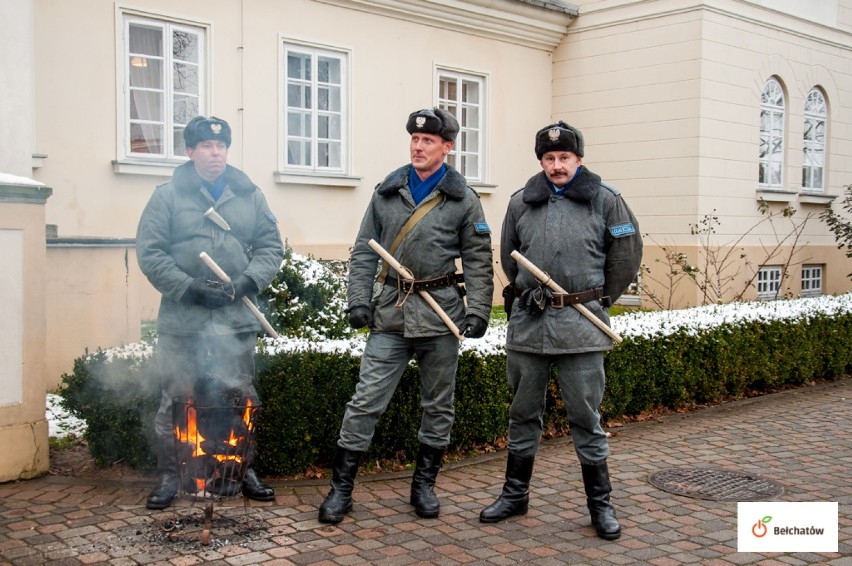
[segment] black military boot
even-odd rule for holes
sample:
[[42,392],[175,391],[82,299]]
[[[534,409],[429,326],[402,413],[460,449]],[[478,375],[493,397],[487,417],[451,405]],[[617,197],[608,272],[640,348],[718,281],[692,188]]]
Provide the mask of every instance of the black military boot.
[[590,512],[592,522],[598,537],[608,540],[614,540],[620,538],[621,528],[614,508],[610,501],[611,485],[606,460],[595,464],[581,464],[583,481],[587,498],[587,505]]
[[247,498],[259,501],[275,501],[275,494],[273,488],[261,482],[253,468],[248,468],[245,474],[242,484],[242,494]]
[[440,508],[440,503],[434,492],[434,488],[437,476],[441,468],[444,448],[434,448],[421,442],[416,459],[416,468],[412,478],[410,497],[410,504],[414,506],[416,514],[422,518],[435,518],[439,516]]
[[480,522],[487,523],[496,523],[512,516],[528,514],[529,486],[533,469],[535,456],[522,457],[509,451],[507,462],[504,485],[501,494],[495,502],[480,512]]
[[177,494],[179,484],[177,474],[172,471],[166,471],[159,475],[159,485],[153,489],[147,498],[146,507],[150,509],[158,510],[166,508],[172,503]]
[[177,494],[179,487],[179,482],[177,474],[177,461],[173,439],[169,437],[163,438],[159,436],[156,444],[157,460],[157,472],[160,483],[150,492],[145,506],[149,509],[159,510],[169,507]]
[[346,514],[352,510],[352,493],[362,452],[348,450],[338,446],[336,449],[331,484],[331,489],[319,509],[318,520],[323,523],[330,523],[335,524],[341,522]]

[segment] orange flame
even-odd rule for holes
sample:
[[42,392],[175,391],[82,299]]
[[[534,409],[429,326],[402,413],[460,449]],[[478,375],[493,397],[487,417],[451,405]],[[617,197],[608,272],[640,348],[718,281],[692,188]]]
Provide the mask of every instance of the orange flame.
[[251,399],[246,399],[246,409],[244,413],[243,420],[247,426],[248,430],[252,430],[253,424],[251,421],[251,408],[252,404]]
[[[198,430],[197,411],[195,407],[191,405],[193,399],[189,398],[186,413],[186,429],[177,424],[174,430],[175,436],[181,443],[191,445],[193,449],[192,458],[206,455],[200,444],[206,440]],[[244,461],[243,456],[234,454],[212,454],[213,458],[220,463],[231,462],[241,465]],[[246,441],[246,436],[240,435],[232,428],[229,433],[228,439],[224,441],[225,445],[236,448]],[[241,418],[249,432],[253,431],[252,412],[252,400],[246,400],[246,407]],[[196,493],[206,491],[206,484],[210,478],[195,477]],[[214,473],[218,476],[219,470]]]

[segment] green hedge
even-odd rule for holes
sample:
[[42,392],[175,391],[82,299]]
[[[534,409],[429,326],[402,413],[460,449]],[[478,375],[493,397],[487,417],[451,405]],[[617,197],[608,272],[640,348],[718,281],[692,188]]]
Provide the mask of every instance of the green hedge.
[[[606,421],[656,408],[679,409],[805,383],[817,378],[831,379],[852,373],[852,313],[832,317],[819,314],[808,319],[730,324],[699,332],[678,331],[673,334],[649,338],[628,337],[607,356],[607,391],[601,408]],[[359,357],[309,351],[277,354],[258,353],[256,386],[263,404],[257,435],[259,473],[270,475],[298,474],[313,465],[326,465],[331,460],[343,412],[357,382]],[[151,356],[120,359],[100,353],[84,355],[75,362],[73,373],[64,375],[60,392],[64,407],[89,424],[85,436],[95,461],[104,465],[121,460],[135,467],[150,468],[154,462],[151,422],[159,400]],[[456,417],[451,447],[463,451],[505,435],[510,396],[505,379],[505,356],[465,351],[460,358],[455,399]],[[417,365],[410,364],[385,415],[381,418],[368,456],[410,462],[416,452],[420,390]],[[564,430],[566,420],[557,389],[553,383],[548,394],[546,425]]]

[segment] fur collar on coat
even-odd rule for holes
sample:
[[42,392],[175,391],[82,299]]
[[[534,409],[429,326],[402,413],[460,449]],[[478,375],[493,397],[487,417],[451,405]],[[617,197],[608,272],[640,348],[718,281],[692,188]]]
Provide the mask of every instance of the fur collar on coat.
[[[449,198],[455,200],[463,200],[468,188],[467,181],[459,172],[449,165],[446,165],[447,172],[435,188],[444,194]],[[383,196],[389,196],[397,192],[407,185],[412,165],[408,164],[392,172],[378,185],[376,189],[379,194]]]
[[[202,185],[202,181],[195,169],[193,161],[188,161],[175,169],[172,181],[176,189],[180,191],[197,191]],[[227,165],[224,174],[226,178],[227,184],[235,194],[241,195],[250,193],[258,189],[245,173],[233,166]]]
[[[601,182],[601,177],[581,165],[580,170],[573,182],[569,185],[565,195],[569,199],[581,202],[588,202],[592,200],[599,189]],[[543,170],[529,179],[523,189],[523,203],[534,205],[546,203],[552,195],[551,185]]]

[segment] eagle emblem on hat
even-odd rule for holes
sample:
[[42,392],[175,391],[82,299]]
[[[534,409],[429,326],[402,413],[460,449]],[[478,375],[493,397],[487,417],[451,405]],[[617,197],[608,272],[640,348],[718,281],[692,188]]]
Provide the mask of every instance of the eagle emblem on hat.
[[426,117],[422,116],[416,116],[415,121],[416,127],[421,128],[425,127],[424,126],[426,121]]
[[560,135],[559,129],[557,128],[553,128],[548,131],[548,136],[551,142],[555,142],[559,139]]
[[210,125],[210,128],[213,133],[213,134],[218,135],[220,134],[222,129],[222,125],[214,123]]

